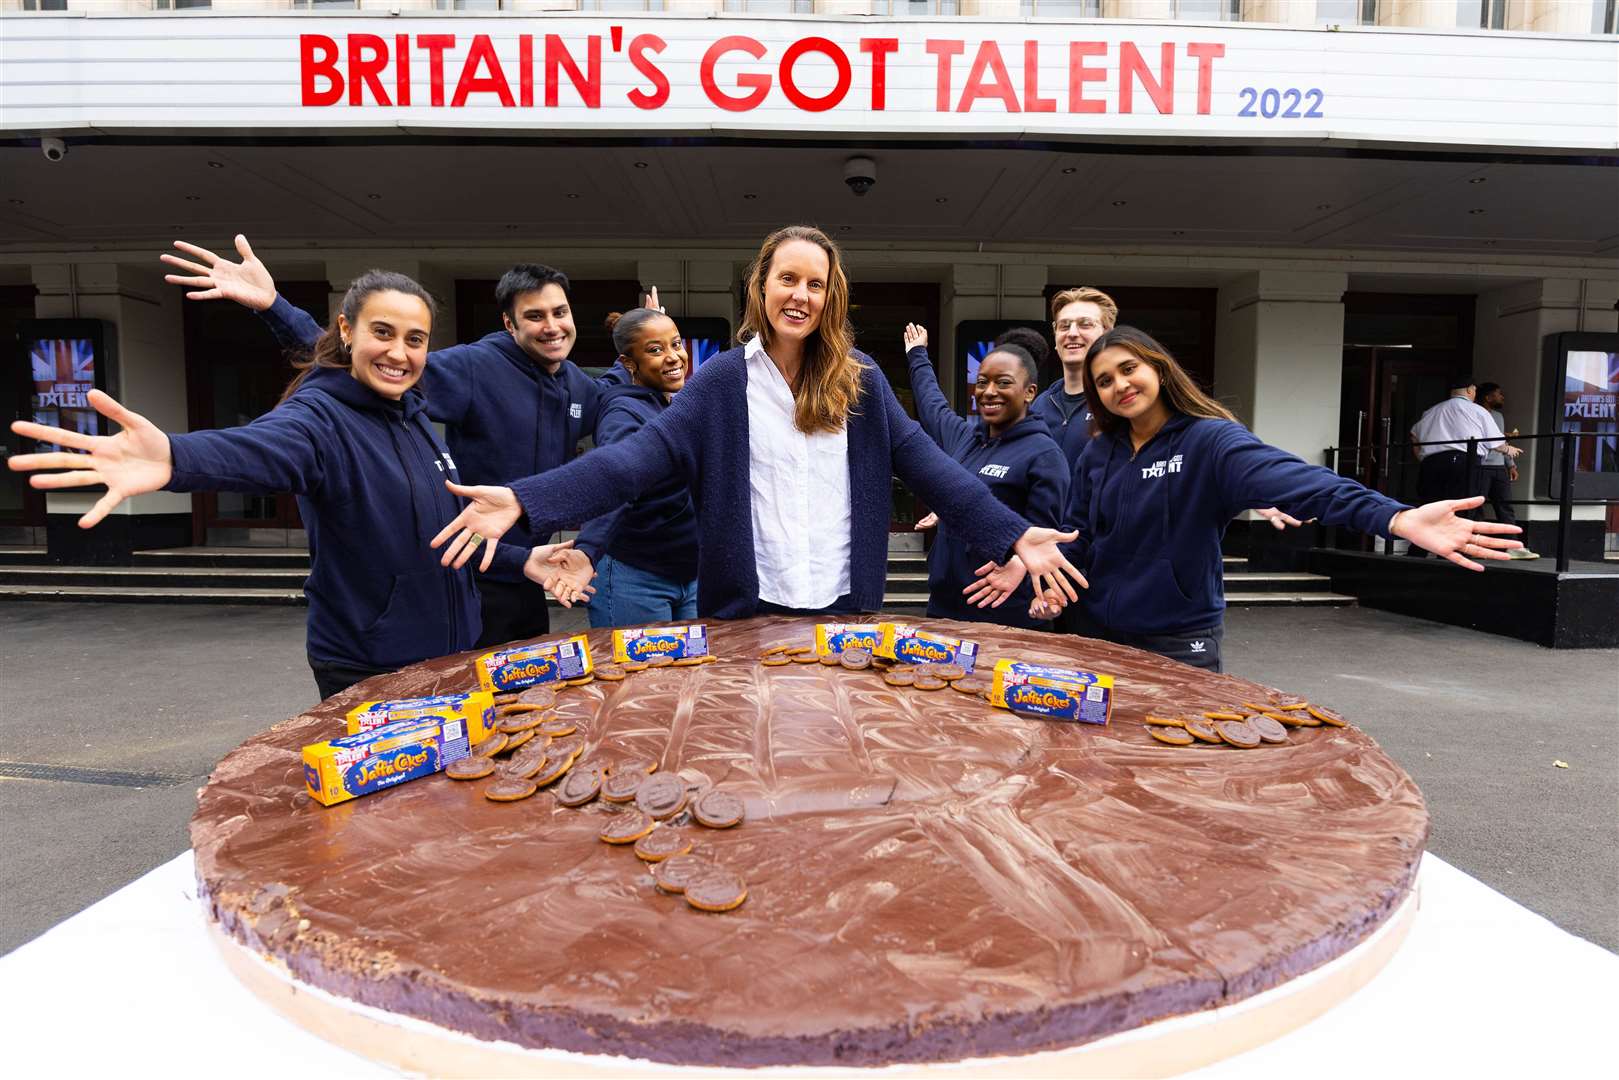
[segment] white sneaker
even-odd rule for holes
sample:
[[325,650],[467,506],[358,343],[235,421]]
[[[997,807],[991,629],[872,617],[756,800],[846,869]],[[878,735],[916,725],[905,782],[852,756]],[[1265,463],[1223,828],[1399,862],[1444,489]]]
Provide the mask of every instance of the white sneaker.
[[1509,553],[1509,558],[1513,560],[1531,560],[1540,558],[1539,554],[1525,547],[1523,548],[1512,549]]

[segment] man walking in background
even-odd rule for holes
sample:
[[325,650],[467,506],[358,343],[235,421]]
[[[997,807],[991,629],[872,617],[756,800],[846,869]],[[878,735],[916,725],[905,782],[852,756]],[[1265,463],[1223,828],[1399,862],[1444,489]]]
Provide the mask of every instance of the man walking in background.
[[[1511,485],[1519,479],[1517,465],[1498,449],[1491,449],[1485,453],[1482,465],[1483,478],[1483,494],[1497,521],[1509,524],[1519,524],[1510,503]],[[1507,429],[1503,414],[1505,395],[1499,384],[1492,382],[1478,384],[1476,402],[1489,413],[1497,429],[1510,438],[1518,435],[1518,428]],[[1540,556],[1524,546],[1509,553],[1515,559],[1534,559]]]

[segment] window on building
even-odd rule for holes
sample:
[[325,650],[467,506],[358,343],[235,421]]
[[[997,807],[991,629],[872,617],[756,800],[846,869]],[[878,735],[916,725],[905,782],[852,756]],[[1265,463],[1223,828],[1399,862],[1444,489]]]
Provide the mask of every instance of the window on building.
[[[501,0],[433,0],[433,6],[435,10],[456,11],[497,11],[501,9]],[[326,0],[333,6],[340,6],[345,0]],[[318,4],[322,0],[315,0]]]
[[1052,18],[1100,18],[1100,0],[1023,0],[1020,4],[1020,14],[1024,16],[1036,16]]
[[1459,0],[1457,7],[1457,15],[1456,24],[1458,28],[1504,29],[1505,24],[1507,0]]
[[23,11],[67,11],[67,0],[23,0]]
[[1241,21],[1241,0],[1173,0],[1172,7],[1173,17],[1178,19],[1204,21]]
[[1347,26],[1364,25],[1373,26],[1377,25],[1377,0],[1317,0],[1316,5],[1315,21],[1317,25],[1334,25]]
[[1592,19],[1592,32],[1599,34],[1619,34],[1619,0],[1598,0],[1593,4]]
[[724,0],[724,11],[731,12],[757,14],[813,14],[813,0]]
[[607,12],[665,11],[665,0],[580,0],[579,6],[581,10],[589,10]]

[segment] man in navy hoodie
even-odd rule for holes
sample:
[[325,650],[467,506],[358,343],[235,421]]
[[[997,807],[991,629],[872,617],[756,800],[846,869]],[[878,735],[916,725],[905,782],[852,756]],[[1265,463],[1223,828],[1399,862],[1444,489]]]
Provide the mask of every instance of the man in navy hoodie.
[[[594,429],[600,389],[628,380],[617,364],[599,379],[592,379],[567,359],[577,337],[565,273],[540,264],[517,264],[503,275],[495,290],[505,328],[477,340],[430,353],[422,382],[429,418],[445,425],[445,440],[467,484],[502,484],[554,468],[575,457],[579,441]],[[193,299],[232,299],[258,312],[283,346],[306,351],[321,334],[320,323],[279,296],[267,267],[255,257],[244,235],[234,238],[242,262],[236,264],[194,245],[176,241],[176,246],[197,262],[165,254],[162,260],[193,275],[167,275],[166,281],[198,290],[187,294]],[[479,575],[483,623],[479,647],[543,635],[550,631],[545,589],[530,580],[498,580]],[[517,534],[506,541],[521,548],[532,547],[529,535]]]
[[1057,355],[1062,367],[1062,378],[1051,383],[1034,401],[1028,412],[1044,422],[1051,435],[1058,443],[1071,470],[1090,438],[1090,413],[1083,387],[1084,362],[1090,345],[1115,324],[1118,316],[1118,305],[1108,294],[1087,285],[1058,292],[1051,301],[1052,325]]

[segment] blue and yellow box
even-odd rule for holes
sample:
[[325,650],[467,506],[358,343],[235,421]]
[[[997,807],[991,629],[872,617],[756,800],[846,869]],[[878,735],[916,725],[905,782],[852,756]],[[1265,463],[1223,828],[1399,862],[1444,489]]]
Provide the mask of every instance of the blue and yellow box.
[[445,766],[470,754],[467,724],[461,719],[432,718],[399,721],[362,733],[349,735],[304,747],[303,756],[306,786],[311,796],[324,805],[330,806],[441,771]]
[[904,623],[881,623],[881,639],[875,651],[876,655],[901,663],[953,663],[958,664],[969,673],[973,671],[980,645],[974,642],[928,631]]
[[346,714],[346,730],[348,734],[359,734],[400,721],[434,718],[447,720],[459,718],[465,722],[470,742],[475,744],[483,740],[494,729],[495,721],[493,694],[487,690],[463,693],[386,701],[367,701],[353,708]]
[[704,623],[679,626],[614,630],[612,637],[613,660],[617,662],[645,661],[658,656],[681,659],[705,656],[709,653],[707,633]]
[[882,624],[858,623],[823,623],[816,626],[816,653],[823,655],[842,652],[851,649],[864,649],[875,653],[882,637]]
[[1084,671],[1023,663],[1011,660],[1002,660],[995,665],[990,693],[991,704],[1025,714],[1099,725],[1107,725],[1111,712],[1113,677]]
[[586,636],[581,634],[566,638],[497,650],[477,656],[474,665],[480,686],[486,691],[501,692],[525,689],[532,686],[578,678],[591,674],[593,669]]

